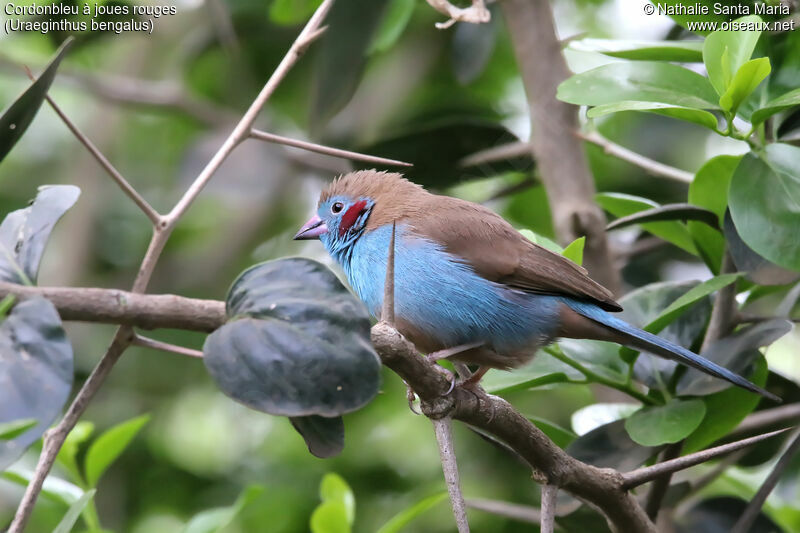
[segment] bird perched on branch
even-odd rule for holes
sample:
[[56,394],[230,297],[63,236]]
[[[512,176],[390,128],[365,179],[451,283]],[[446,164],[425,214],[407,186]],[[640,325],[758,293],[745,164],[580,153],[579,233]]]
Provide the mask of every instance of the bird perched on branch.
[[396,233],[395,254],[395,328],[433,359],[447,358],[481,366],[471,380],[476,381],[490,368],[510,369],[529,361],[538,349],[561,337],[611,341],[672,359],[774,400],[778,398],[738,375],[682,347],[633,326],[611,314],[622,309],[609,291],[588,277],[583,267],[528,240],[497,214],[480,205],[450,197],[435,195],[397,174],[371,170],[349,173],[332,182],[321,194],[316,214],[295,234],[295,240],[319,238],[332,256],[340,263],[353,289],[374,316],[380,317],[384,293],[385,274],[393,227]]

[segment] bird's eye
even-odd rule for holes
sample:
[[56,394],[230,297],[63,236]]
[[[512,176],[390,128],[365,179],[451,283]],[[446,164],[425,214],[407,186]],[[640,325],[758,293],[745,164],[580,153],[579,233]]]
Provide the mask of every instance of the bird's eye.
[[344,208],[344,204],[340,202],[335,202],[331,207],[331,211],[333,214],[337,214],[341,212]]

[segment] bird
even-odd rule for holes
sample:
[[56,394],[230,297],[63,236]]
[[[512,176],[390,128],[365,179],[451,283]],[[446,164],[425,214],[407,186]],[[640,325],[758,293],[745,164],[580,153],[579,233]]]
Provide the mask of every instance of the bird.
[[389,251],[394,234],[394,294],[395,328],[421,351],[434,360],[445,358],[479,367],[468,381],[475,385],[490,368],[509,370],[531,361],[537,350],[561,338],[591,339],[614,342],[676,361],[778,402],[779,398],[737,374],[685,348],[636,327],[611,314],[623,310],[610,291],[590,278],[586,270],[567,258],[530,241],[503,218],[482,205],[448,196],[434,194],[396,173],[362,169],[338,177],[321,192],[315,215],[294,235],[295,240],[319,239],[333,259],[341,266],[352,289],[376,319],[380,319]]

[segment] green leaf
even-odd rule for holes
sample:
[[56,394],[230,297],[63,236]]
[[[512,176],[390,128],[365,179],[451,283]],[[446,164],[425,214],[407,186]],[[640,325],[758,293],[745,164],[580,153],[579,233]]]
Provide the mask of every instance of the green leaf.
[[41,259],[49,236],[54,226],[67,210],[74,205],[80,194],[80,188],[70,185],[40,186],[36,197],[30,206],[9,213],[0,224],[0,279],[14,283],[23,284],[35,284]]
[[751,122],[754,127],[760,124],[773,115],[785,109],[800,105],[800,87],[781,95],[766,103],[753,113],[751,118]]
[[563,250],[562,255],[577,264],[582,265],[584,247],[585,243],[585,236],[576,239],[571,243]]
[[351,533],[351,528],[347,518],[347,511],[343,503],[336,501],[328,501],[321,504],[315,509],[311,516],[310,523],[310,528],[312,533]]
[[94,424],[88,421],[79,421],[68,434],[61,448],[58,453],[56,460],[69,471],[75,481],[83,483],[84,479],[77,462],[77,455],[82,444],[88,440],[94,430]]
[[446,492],[442,492],[425,498],[416,503],[410,507],[400,512],[394,516],[382,526],[376,533],[400,533],[405,526],[424,513],[438,504],[446,500],[448,496]]
[[556,94],[560,100],[579,105],[597,106],[625,101],[657,102],[675,106],[702,109],[718,109],[718,97],[708,79],[690,70],[669,63],[651,62],[620,62],[604,65],[573,76],[561,83]]
[[231,524],[237,515],[246,507],[258,498],[263,492],[263,487],[256,485],[250,485],[243,490],[234,503],[230,506],[211,509],[203,511],[194,516],[185,526],[182,533],[216,533],[221,531]]
[[527,418],[539,429],[549,437],[555,444],[561,448],[565,448],[579,436],[572,431],[548,420],[536,416],[526,415]]
[[306,258],[286,258],[254,265],[239,276],[228,293],[226,307],[229,321],[209,336],[204,345],[204,362],[213,379],[225,394],[251,408],[272,414],[294,417],[313,415],[335,417],[360,409],[374,398],[381,385],[381,366],[370,340],[370,322],[367,310],[344,286],[332,271],[320,263]]
[[54,79],[59,65],[74,40],[68,37],[57,51],[53,58],[42,73],[0,116],[0,161],[2,161],[24,134],[40,108]]
[[720,98],[720,107],[724,110],[735,114],[741,104],[771,72],[770,60],[766,57],[750,60],[740,67],[726,91]]
[[743,276],[743,273],[733,273],[729,274],[724,274],[714,277],[695,286],[669,305],[657,318],[649,323],[644,329],[654,334],[659,332],[672,322],[686,310],[699,300],[734,282]]
[[390,0],[376,33],[368,49],[368,53],[383,52],[391,48],[400,37],[407,26],[412,16],[415,4],[415,0]]
[[569,43],[569,48],[581,51],[595,52],[617,58],[633,60],[645,60],[675,62],[702,62],[703,41],[638,41],[634,40],[602,39],[587,38]]
[[[571,381],[566,373],[561,372],[547,373],[533,377],[529,377],[529,372],[518,372],[516,368],[514,372],[491,372],[487,377],[487,381],[480,382],[489,393],[501,395],[520,390],[526,390],[552,384],[562,383]],[[532,373],[537,373],[532,368]],[[490,375],[492,379],[488,379]]]
[[344,479],[336,473],[327,473],[323,478],[320,484],[320,497],[323,502],[338,502],[342,504],[346,511],[347,521],[349,525],[353,525],[355,518],[355,498],[351,489]]
[[114,426],[98,437],[88,449],[85,462],[86,480],[90,487],[95,487],[99,479],[106,470],[122,453],[142,428],[150,420],[150,415],[142,415]]
[[[49,500],[69,506],[79,499],[84,494],[84,490],[72,483],[51,474],[44,481],[41,494]],[[34,474],[33,470],[24,468],[16,464],[0,474],[0,477],[18,485],[25,488],[30,482]]]
[[550,239],[532,231],[533,230],[523,229],[519,231],[523,236],[532,242],[541,246],[549,250],[560,254],[564,252],[563,248],[555,242]]
[[[690,184],[688,198],[689,202],[714,212],[718,217],[720,224],[722,224],[728,201],[728,192],[730,181],[734,171],[742,156],[721,155],[713,158],[706,162],[697,172],[694,179]],[[701,256],[713,273],[719,273],[725,246],[725,240],[718,230],[711,228],[705,224],[690,221],[687,225],[690,233]]]
[[[630,195],[618,193],[598,193],[595,198],[598,204],[605,210],[617,217],[622,217],[659,206],[659,204],[647,199]],[[649,222],[641,225],[643,229],[695,255],[697,252],[687,228],[684,224],[676,221],[667,221],[665,222]]]
[[73,376],[73,352],[62,326],[58,313],[51,302],[39,296],[18,302],[0,325],[0,423],[13,422],[25,419],[36,419],[38,424],[9,440],[0,440],[0,471],[17,460],[29,446],[39,438],[59,414],[71,391]]
[[682,221],[686,222],[691,220],[700,221],[719,231],[721,230],[717,215],[712,211],[689,204],[680,203],[678,204],[668,204],[661,206],[640,211],[624,217],[615,220],[607,225],[606,230],[611,230],[635,224],[640,224],[672,220]]
[[269,17],[272,22],[280,25],[293,26],[305,22],[314,12],[321,3],[322,0],[273,0],[269,10]]
[[80,515],[95,495],[96,491],[97,490],[93,489],[86,492],[76,501],[70,506],[62,519],[53,531],[53,533],[69,533],[77,521]]
[[37,419],[27,418],[4,423],[0,423],[0,440],[10,440],[15,438],[38,424]]
[[798,223],[800,211],[800,148],[786,144],[775,143],[767,146],[761,158],[752,153],[745,155],[735,171],[730,184],[729,199],[731,215],[737,231],[747,245],[765,258],[779,265],[800,272],[800,241],[797,237]]
[[702,400],[673,400],[662,406],[645,406],[625,420],[625,428],[631,438],[636,442],[644,446],[656,446],[664,444],[677,442],[687,437],[699,426],[706,412],[706,406]]
[[656,102],[630,101],[621,101],[613,103],[601,105],[591,108],[587,113],[588,118],[594,118],[622,111],[642,111],[654,113],[701,125],[714,131],[717,131],[718,121],[715,115],[709,112],[704,110],[678,106]]
[[[703,58],[708,74],[709,79],[714,88],[720,96],[725,94],[735,75],[739,70],[750,58],[760,36],[761,31],[716,31],[706,37],[703,48]],[[759,22],[762,20],[757,16],[753,15],[737,19],[738,22]]]
[[[761,400],[760,396],[737,387],[729,387],[722,391],[702,398],[706,408],[705,415],[701,423],[697,428],[687,439],[684,445],[684,453],[691,453],[705,448],[726,435],[737,426],[747,415],[753,411]],[[755,369],[749,379],[752,383],[763,387],[766,381],[768,371],[765,358],[761,354],[756,361]]]

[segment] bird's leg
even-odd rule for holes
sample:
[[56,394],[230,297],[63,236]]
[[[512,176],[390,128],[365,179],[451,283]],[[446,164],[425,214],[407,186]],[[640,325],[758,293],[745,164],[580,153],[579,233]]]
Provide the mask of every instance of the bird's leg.
[[458,385],[463,388],[469,388],[477,386],[482,378],[492,367],[486,366],[481,366],[465,380]]
[[465,344],[430,353],[426,356],[429,361],[434,363],[440,360],[447,359],[462,352],[479,347],[484,344],[482,342],[477,342],[473,343]]

